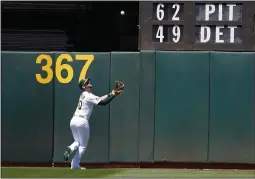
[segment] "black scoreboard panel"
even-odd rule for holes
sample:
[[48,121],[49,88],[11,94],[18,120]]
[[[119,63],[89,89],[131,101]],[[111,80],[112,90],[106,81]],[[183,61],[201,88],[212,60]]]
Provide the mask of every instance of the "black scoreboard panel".
[[158,50],[202,50],[247,51],[255,51],[255,2],[244,1],[242,2],[235,1],[231,2],[223,1],[222,2],[216,1],[200,1],[194,2],[186,1],[152,1],[150,2],[140,2],[140,34],[139,45],[141,50],[147,50],[151,49]]

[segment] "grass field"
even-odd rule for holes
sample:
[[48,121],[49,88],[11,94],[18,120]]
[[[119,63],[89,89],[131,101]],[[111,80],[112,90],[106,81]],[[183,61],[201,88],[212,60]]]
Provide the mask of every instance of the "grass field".
[[34,178],[32,177],[39,178],[129,178],[136,177],[134,178],[145,177],[150,177],[171,178],[255,178],[255,170],[201,170],[179,169],[98,169],[76,170],[72,170],[68,168],[40,168],[18,167],[2,167],[2,178]]

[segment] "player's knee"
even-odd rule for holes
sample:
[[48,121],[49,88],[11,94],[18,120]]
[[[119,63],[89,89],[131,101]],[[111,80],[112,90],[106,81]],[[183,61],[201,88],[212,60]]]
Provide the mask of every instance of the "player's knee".
[[75,145],[79,147],[80,145],[78,141],[75,141]]
[[84,145],[80,145],[79,148],[84,149],[86,149],[86,146]]

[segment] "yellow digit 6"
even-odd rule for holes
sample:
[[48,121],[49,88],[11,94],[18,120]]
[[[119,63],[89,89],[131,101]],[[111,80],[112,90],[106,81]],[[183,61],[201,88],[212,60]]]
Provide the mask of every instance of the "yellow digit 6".
[[[65,59],[70,62],[74,61],[73,60],[72,57],[68,54],[62,54],[57,58],[56,63],[56,76],[59,82],[62,83],[68,83],[72,80],[73,76],[73,69],[70,65],[66,64],[61,64],[63,60],[64,59]],[[62,70],[66,70],[67,72],[67,77],[65,78],[62,77],[61,72]]]
[[86,74],[89,67],[94,59],[94,55],[76,55],[76,60],[86,60],[87,62],[86,61],[82,69],[79,77],[79,81],[87,76],[86,75]]
[[46,72],[47,72],[47,77],[43,79],[41,74],[36,74],[35,76],[37,81],[42,84],[46,84],[50,82],[53,78],[53,72],[51,68],[53,61],[52,63],[52,58],[48,55],[42,54],[38,56],[36,60],[36,64],[41,64],[42,60],[46,60],[46,65],[42,66],[42,70]]

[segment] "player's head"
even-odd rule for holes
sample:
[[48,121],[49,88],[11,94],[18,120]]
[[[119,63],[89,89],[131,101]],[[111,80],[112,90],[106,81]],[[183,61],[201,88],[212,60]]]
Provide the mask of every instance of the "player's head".
[[81,90],[90,92],[92,87],[92,85],[90,81],[90,78],[86,78],[79,81],[79,87]]

